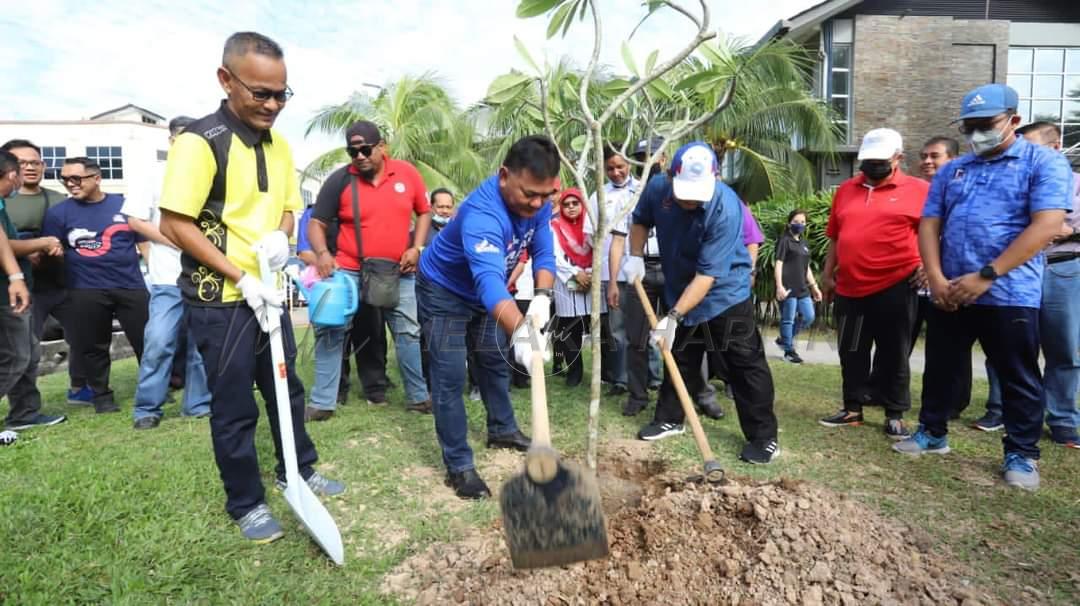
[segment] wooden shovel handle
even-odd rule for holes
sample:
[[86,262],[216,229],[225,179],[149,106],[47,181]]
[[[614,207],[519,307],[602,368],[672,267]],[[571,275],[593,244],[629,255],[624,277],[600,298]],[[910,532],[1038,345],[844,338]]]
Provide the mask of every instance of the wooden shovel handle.
[[[691,427],[696,444],[703,458],[707,464],[715,459],[708,443],[693,403],[671,352],[665,347],[660,347],[667,371],[682,406],[687,421]],[[639,278],[634,281],[634,286],[651,328],[655,329],[658,321],[647,294]]]
[[539,347],[539,336],[540,330],[533,316],[526,316],[529,329],[529,344],[533,352],[530,363],[530,378],[532,425],[533,434],[531,439],[533,447],[544,448],[551,448],[551,438],[547,405],[544,362],[541,349]]

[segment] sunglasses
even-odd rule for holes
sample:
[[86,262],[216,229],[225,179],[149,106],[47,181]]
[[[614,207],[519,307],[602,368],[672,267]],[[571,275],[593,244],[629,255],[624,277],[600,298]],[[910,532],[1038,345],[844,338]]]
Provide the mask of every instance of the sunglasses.
[[81,175],[59,176],[58,179],[64,186],[68,186],[70,184],[77,186],[81,186],[81,184],[84,179],[89,179],[98,176],[100,173],[93,173],[86,175]]
[[365,157],[371,157],[373,151],[377,146],[379,144],[363,144],[354,146],[350,145],[345,148],[348,155],[354,159],[359,155],[363,155]]
[[581,206],[581,202],[575,199],[567,199],[560,204],[565,207],[572,207]]
[[264,103],[272,98],[282,104],[286,103],[294,94],[290,87],[286,86],[285,89],[276,91],[267,89],[254,89],[226,68],[231,77],[241,84],[244,88],[248,90],[255,102]]

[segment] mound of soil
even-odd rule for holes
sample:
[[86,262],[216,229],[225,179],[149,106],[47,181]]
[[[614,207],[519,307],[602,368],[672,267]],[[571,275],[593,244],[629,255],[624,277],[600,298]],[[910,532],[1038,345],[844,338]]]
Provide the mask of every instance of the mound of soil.
[[513,571],[499,524],[459,543],[435,545],[408,559],[384,579],[383,592],[420,605],[449,604],[572,605],[697,604],[742,606],[784,604],[817,605],[979,605],[997,601],[970,588],[965,570],[944,555],[930,552],[934,542],[929,536],[881,516],[851,499],[807,484],[787,480],[763,483],[730,479],[722,486],[692,482],[680,474],[663,473],[657,463],[642,462],[627,468],[601,470],[600,478],[612,552],[608,559],[537,571]]

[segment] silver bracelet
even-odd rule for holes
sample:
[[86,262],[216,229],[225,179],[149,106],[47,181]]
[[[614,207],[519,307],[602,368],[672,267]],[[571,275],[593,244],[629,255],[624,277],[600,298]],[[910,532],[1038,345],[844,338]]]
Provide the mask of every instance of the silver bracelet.
[[25,276],[23,272],[18,272],[8,275],[8,280],[11,281],[21,280],[25,281]]

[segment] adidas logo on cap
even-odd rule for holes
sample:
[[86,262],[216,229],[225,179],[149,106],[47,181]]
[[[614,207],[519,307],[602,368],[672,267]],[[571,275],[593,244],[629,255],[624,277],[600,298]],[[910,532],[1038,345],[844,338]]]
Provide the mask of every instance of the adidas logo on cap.
[[969,107],[972,107],[985,104],[986,102],[980,94],[976,94],[971,100],[968,104]]

